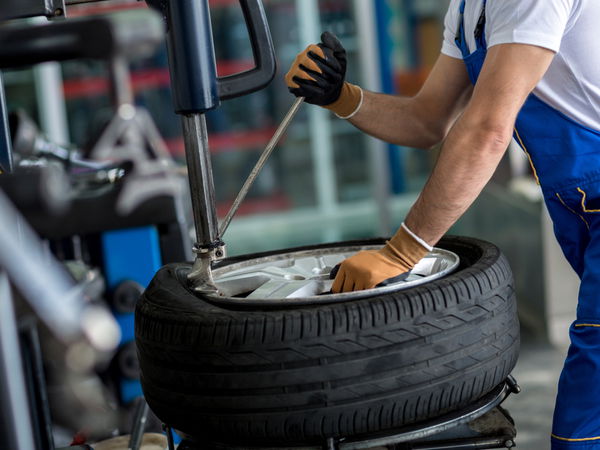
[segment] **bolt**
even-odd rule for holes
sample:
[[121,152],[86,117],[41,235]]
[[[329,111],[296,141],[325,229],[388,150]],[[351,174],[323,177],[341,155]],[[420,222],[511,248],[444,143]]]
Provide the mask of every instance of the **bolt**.
[[62,16],[63,16],[64,12],[62,8],[56,8],[53,13],[55,17]]
[[519,394],[521,392],[521,388],[518,384],[515,378],[511,375],[509,375],[506,381],[511,392],[511,393],[515,394]]
[[224,254],[222,250],[217,250],[216,253],[215,253],[218,258],[224,257],[223,256]]
[[510,439],[506,441],[505,442],[504,444],[507,449],[509,449],[515,447],[515,442],[512,440]]

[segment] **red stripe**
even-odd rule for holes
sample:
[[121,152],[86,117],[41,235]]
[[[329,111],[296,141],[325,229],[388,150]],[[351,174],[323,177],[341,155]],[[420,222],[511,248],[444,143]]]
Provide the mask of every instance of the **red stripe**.
[[[290,199],[284,194],[278,193],[268,197],[249,199],[244,200],[237,213],[239,215],[246,215],[287,210],[291,209],[292,205]],[[224,217],[230,209],[232,202],[225,202],[217,204],[217,215],[220,217]]]
[[[66,99],[73,99],[88,96],[97,96],[107,94],[109,89],[109,83],[107,77],[86,77],[88,78],[72,79],[63,82],[63,92]],[[153,68],[135,71],[131,75],[131,81],[135,93],[143,90],[170,86],[170,77],[168,68]],[[225,76],[246,71],[254,67],[253,63],[248,61],[220,61],[216,63],[219,76]]]
[[[260,149],[266,145],[275,132],[276,128],[272,127],[262,129],[240,132],[222,133],[209,135],[209,146],[211,153],[216,154],[221,152],[242,150],[255,149]],[[171,153],[176,156],[184,155],[185,151],[183,138],[179,137],[171,139],[165,141]]]
[[[110,2],[94,4],[85,4],[70,6],[67,9],[67,17],[71,18],[102,14],[119,11],[137,9],[147,8],[146,2],[141,1],[126,3],[114,3]],[[239,0],[209,0],[209,6],[215,8],[233,6],[239,6]],[[266,0],[263,2],[266,6],[270,1]]]
[[115,4],[111,2],[94,4],[86,4],[71,6],[67,8],[67,17],[69,18],[82,17],[126,10],[141,9],[146,9],[147,7],[146,3],[140,0],[139,2]]

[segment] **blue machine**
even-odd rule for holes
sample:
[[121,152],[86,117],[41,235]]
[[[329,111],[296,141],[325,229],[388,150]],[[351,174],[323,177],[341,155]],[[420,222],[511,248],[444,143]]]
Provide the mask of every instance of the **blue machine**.
[[[116,293],[120,286],[127,286],[123,283],[136,283],[130,286],[138,285],[142,288],[145,288],[155,273],[162,265],[159,237],[159,233],[154,225],[136,228],[104,232],[101,237],[104,260],[104,273],[108,290]],[[126,304],[114,309],[115,316],[121,328],[121,351],[128,351],[134,339],[134,302],[129,302],[130,308]],[[127,371],[124,372],[120,385],[120,396],[123,403],[128,404],[136,398],[142,395],[139,379],[127,377]],[[122,359],[126,365],[128,359]]]

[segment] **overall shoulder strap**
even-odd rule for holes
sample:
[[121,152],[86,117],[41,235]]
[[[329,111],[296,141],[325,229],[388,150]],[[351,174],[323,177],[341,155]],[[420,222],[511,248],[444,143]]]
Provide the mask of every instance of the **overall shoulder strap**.
[[[462,52],[463,58],[468,57],[471,53],[467,43],[466,36],[464,16],[466,7],[466,0],[462,0],[459,11],[459,23],[455,40],[456,44]],[[487,0],[482,0],[482,10],[476,27],[474,33],[476,44],[476,50],[487,50],[487,43],[485,35],[486,17],[486,6]]]
[[467,43],[465,31],[464,16],[466,5],[466,0],[462,0],[459,10],[459,22],[455,39],[455,42],[461,51],[464,59],[470,55],[470,51]]
[[487,43],[485,34],[486,20],[486,6],[487,0],[483,0],[482,11],[475,29],[475,38],[478,50],[481,49],[487,49]]

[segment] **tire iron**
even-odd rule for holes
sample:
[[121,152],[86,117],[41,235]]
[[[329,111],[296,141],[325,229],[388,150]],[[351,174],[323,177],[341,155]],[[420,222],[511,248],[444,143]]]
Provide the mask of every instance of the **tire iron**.
[[222,222],[218,232],[221,239],[228,227],[233,217],[239,208],[263,167],[283,135],[304,101],[304,97],[298,97],[294,102],[277,129],[248,177],[233,203],[231,208]]

